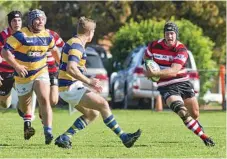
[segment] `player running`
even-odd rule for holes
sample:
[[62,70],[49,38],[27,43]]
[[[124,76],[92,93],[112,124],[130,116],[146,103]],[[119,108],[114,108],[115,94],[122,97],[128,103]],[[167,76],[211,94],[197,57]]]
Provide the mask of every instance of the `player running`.
[[149,70],[145,72],[147,77],[160,77],[160,80],[158,82],[158,90],[161,94],[165,102],[182,120],[187,128],[192,131],[204,142],[206,146],[214,146],[215,144],[212,139],[205,134],[202,127],[198,121],[199,113],[199,108],[197,100],[195,96],[194,88],[193,87],[189,80],[189,78],[185,69],[185,64],[187,60],[188,56],[187,49],[181,42],[177,40],[179,35],[179,31],[177,25],[171,22],[167,22],[164,27],[164,38],[156,41],[151,42],[148,46],[144,56],[145,59],[153,59],[157,63],[158,63],[161,69],[160,71],[155,71],[148,65]]
[[[10,107],[11,103],[11,91],[13,87],[14,83],[14,68],[10,66],[10,65],[5,59],[1,57],[1,53],[0,56],[0,107],[5,108],[6,108]],[[0,53],[2,49],[8,37],[9,37],[13,34],[21,29],[22,25],[22,15],[20,11],[18,11],[14,10],[16,11],[12,11],[7,15],[8,17],[8,25],[10,26],[1,32],[0,33]]]
[[[128,148],[132,147],[141,134],[140,130],[134,133],[126,133],[121,129],[112,113],[110,109],[107,101],[101,96],[98,93],[102,91],[102,87],[99,80],[94,78],[88,78],[83,74],[86,61],[85,44],[91,41],[94,35],[96,24],[93,20],[83,17],[81,17],[77,25],[77,35],[68,40],[64,47],[62,51],[62,55],[61,59],[59,77],[59,91],[60,97],[81,112],[83,115],[76,119],[72,126],[64,133],[55,140],[55,144],[63,148],[71,148],[71,142],[70,138],[77,133],[83,129],[98,117],[100,113],[106,126],[110,128],[115,134],[119,136],[124,145]],[[86,84],[95,91],[93,91],[86,87],[84,84]]]

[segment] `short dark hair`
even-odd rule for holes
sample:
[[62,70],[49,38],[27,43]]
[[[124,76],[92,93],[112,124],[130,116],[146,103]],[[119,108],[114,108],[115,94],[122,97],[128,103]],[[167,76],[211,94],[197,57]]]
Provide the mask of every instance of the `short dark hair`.
[[77,24],[77,34],[85,34],[92,30],[94,30],[96,27],[96,22],[94,20],[87,18],[83,16],[84,17],[80,17]]

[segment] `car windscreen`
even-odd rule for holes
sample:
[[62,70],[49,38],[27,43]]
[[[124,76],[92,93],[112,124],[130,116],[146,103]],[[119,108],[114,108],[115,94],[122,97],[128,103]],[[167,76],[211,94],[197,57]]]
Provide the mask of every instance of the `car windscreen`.
[[104,67],[102,62],[99,56],[97,55],[93,55],[87,54],[86,64],[86,68],[103,68]]

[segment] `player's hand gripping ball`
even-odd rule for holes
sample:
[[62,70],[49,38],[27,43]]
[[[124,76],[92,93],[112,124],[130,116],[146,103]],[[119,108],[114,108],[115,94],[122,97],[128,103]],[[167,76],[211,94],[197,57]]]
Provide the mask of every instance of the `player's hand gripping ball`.
[[[152,67],[152,70],[156,71],[160,71],[160,67],[159,66],[155,61],[151,60],[146,60],[144,64],[145,71],[146,70],[150,69],[148,67],[149,65],[151,69]],[[159,81],[160,77],[154,76],[152,77],[148,77],[148,79],[154,81],[152,82],[156,82]]]

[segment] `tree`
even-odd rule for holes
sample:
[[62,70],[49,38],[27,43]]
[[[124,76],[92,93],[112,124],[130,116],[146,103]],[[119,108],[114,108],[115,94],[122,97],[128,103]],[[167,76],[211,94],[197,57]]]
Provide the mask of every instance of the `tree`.
[[201,27],[204,31],[204,35],[209,36],[215,43],[213,56],[212,57],[219,63],[225,63],[225,58],[226,44],[226,2],[224,1],[196,1],[190,2],[191,1],[187,1],[183,2],[175,2],[175,4],[178,4],[178,12],[176,12],[176,16],[179,17],[183,17],[187,19]]
[[64,40],[68,40],[72,35],[76,33],[76,24],[79,17],[84,16],[94,19],[97,23],[96,34],[95,32],[94,42],[106,35],[110,32],[115,31],[126,22],[127,18],[131,13],[129,2],[119,1],[112,2],[108,1],[97,2],[81,1],[52,1],[48,2],[40,1],[39,4],[41,9],[44,10],[47,15],[48,19],[46,27],[59,31]]

